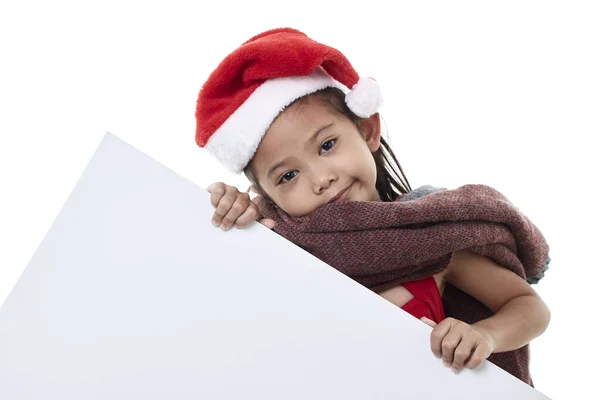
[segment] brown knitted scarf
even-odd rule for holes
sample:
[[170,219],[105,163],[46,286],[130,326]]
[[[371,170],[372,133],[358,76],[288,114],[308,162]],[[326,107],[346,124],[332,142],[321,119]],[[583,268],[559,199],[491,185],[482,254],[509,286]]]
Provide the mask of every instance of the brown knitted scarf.
[[[394,202],[353,202],[331,203],[304,217],[292,218],[276,206],[259,197],[258,201],[263,217],[276,220],[276,232],[368,288],[377,291],[405,282],[417,280],[436,274],[446,267],[453,251],[466,250],[486,256],[533,284],[541,279],[549,261],[547,244],[541,232],[514,206],[499,192],[490,187],[482,185],[466,185],[454,190],[437,189],[427,186],[401,196]],[[470,323],[492,316],[491,311],[480,302],[451,285],[447,285],[443,297],[446,315]],[[515,351],[493,354],[489,360],[527,383],[531,384],[529,373],[529,350],[526,346]]]

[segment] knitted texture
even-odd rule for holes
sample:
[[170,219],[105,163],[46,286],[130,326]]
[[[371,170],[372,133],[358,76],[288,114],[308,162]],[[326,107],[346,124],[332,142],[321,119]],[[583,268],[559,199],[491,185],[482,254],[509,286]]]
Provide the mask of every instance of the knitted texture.
[[[375,291],[403,283],[422,279],[440,272],[447,266],[454,251],[465,250],[486,256],[524,279],[539,280],[549,263],[548,246],[544,237],[534,224],[497,190],[485,185],[467,185],[451,190],[421,188],[400,197],[395,202],[347,202],[327,204],[308,216],[297,218],[290,217],[275,205],[259,197],[258,202],[263,217],[275,220],[276,232],[361,284]],[[476,299],[448,284],[443,295],[446,316],[472,323],[491,316],[492,312]],[[515,351],[493,354],[489,360],[530,385],[528,345]]]

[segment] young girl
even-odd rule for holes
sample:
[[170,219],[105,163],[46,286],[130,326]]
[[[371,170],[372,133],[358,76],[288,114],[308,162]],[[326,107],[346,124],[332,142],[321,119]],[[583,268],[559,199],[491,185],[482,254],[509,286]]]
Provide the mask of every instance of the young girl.
[[429,187],[411,189],[395,156],[381,135],[378,108],[382,101],[376,81],[359,77],[345,57],[337,50],[312,40],[299,31],[286,28],[268,31],[253,37],[228,56],[211,75],[200,92],[197,104],[197,143],[208,150],[232,171],[245,173],[259,194],[255,201],[234,187],[219,183],[209,186],[212,204],[216,207],[212,223],[225,229],[246,226],[256,219],[408,312],[432,325],[431,350],[453,371],[476,367],[486,358],[530,384],[527,344],[546,329],[550,318],[549,310],[526,280],[541,274],[548,261],[546,244],[540,232],[497,191],[482,185],[468,185],[455,190],[442,190]]

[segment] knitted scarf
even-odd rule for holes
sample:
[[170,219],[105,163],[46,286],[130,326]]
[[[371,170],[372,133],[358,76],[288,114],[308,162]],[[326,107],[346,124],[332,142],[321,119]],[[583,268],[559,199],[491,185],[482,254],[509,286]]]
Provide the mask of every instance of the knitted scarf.
[[[425,186],[403,195],[393,202],[347,202],[327,204],[308,216],[297,218],[290,217],[275,205],[259,197],[257,202],[263,217],[275,220],[276,232],[361,284],[377,292],[404,282],[418,280],[439,273],[447,266],[453,251],[466,250],[486,256],[531,283],[537,283],[543,276],[549,262],[548,246],[541,232],[504,196],[493,188],[482,185],[467,185],[451,190],[441,189]],[[470,323],[489,317],[493,313],[477,300],[447,283],[443,296],[446,315]],[[493,354],[489,360],[525,382],[531,384],[529,373],[529,350],[526,346],[515,351]]]

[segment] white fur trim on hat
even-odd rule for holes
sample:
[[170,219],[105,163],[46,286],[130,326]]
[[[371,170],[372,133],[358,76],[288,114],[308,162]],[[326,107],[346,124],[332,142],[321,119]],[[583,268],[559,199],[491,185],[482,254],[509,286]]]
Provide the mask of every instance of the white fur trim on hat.
[[352,89],[346,96],[346,103],[349,109],[360,118],[368,118],[377,112],[382,103],[382,97],[380,88],[378,84],[374,79],[361,77],[358,82],[354,85]]
[[327,87],[334,87],[345,88],[321,68],[317,68],[311,75],[276,78],[268,80],[258,87],[250,96],[213,134],[206,144],[205,148],[214,155],[229,169],[235,172],[241,172],[247,165],[254,155],[264,135],[271,124],[283,109],[297,99],[301,97]]

